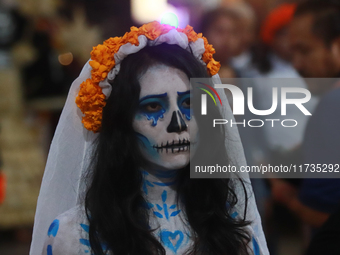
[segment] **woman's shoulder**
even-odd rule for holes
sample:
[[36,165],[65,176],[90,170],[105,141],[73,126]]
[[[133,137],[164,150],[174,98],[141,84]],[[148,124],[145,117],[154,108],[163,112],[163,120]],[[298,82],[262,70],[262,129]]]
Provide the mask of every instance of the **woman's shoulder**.
[[45,242],[43,253],[48,255],[69,254],[88,254],[90,249],[90,243],[89,245],[88,235],[89,227],[85,212],[82,206],[77,206],[61,214],[54,219],[49,228]]
[[70,225],[84,222],[85,220],[87,223],[87,219],[84,206],[78,205],[74,207],[57,216],[56,220],[60,220],[58,221],[61,222],[65,224]]

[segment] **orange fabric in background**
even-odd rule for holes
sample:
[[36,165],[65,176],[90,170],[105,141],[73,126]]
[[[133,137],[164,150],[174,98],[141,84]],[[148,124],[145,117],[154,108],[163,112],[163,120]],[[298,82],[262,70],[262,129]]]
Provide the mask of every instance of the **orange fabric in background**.
[[6,189],[6,178],[4,173],[2,172],[0,172],[0,204],[3,203],[4,199],[5,199]]
[[297,4],[292,4],[286,3],[280,5],[269,13],[269,14],[264,21],[260,33],[262,41],[266,44],[270,45],[272,42],[277,31],[278,31],[288,25],[292,19],[296,9]]

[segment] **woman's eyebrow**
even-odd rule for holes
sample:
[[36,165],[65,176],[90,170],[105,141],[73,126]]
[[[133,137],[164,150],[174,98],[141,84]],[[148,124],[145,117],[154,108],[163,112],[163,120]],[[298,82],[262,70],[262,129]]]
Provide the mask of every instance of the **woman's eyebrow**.
[[163,93],[165,94],[152,94],[144,97],[139,100],[139,104],[140,103],[145,100],[151,98],[162,98],[167,97],[167,93]]
[[192,93],[191,92],[191,90],[187,90],[189,91],[181,92],[177,92],[178,95],[183,95]]

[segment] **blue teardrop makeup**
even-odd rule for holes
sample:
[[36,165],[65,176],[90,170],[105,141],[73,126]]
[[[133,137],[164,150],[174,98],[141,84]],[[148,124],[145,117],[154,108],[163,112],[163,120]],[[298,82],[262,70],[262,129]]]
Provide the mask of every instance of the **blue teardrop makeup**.
[[148,120],[152,120],[152,126],[156,126],[158,121],[160,118],[164,118],[164,113],[168,110],[169,106],[169,102],[168,100],[167,93],[162,94],[154,95],[149,95],[144,97],[139,100],[138,115],[142,115],[146,116]]
[[177,92],[178,96],[178,106],[183,115],[185,116],[187,120],[190,120],[191,118],[192,113],[190,101],[191,101],[190,90],[189,90],[185,92]]
[[[152,126],[156,126],[159,119],[164,118],[164,114],[169,108],[169,103],[167,93],[163,93],[165,94],[161,94],[149,95],[144,97],[139,100],[138,115],[146,116],[148,120],[152,120]],[[190,101],[191,96],[190,95],[190,90],[184,92],[177,92],[178,96],[178,106],[180,110],[187,120],[190,120],[192,115]]]

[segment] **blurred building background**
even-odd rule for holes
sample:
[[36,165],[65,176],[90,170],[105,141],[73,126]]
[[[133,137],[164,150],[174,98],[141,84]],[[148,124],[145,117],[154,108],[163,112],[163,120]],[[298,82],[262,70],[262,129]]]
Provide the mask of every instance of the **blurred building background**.
[[[221,77],[254,77],[254,72],[260,75],[261,71],[248,68],[244,61],[254,48],[261,49],[255,54],[260,60],[263,53],[261,34],[262,23],[270,12],[281,4],[296,1],[268,0],[134,0],[127,1],[106,0],[0,0],[0,138],[1,172],[6,177],[5,185],[0,185],[0,196],[6,194],[0,206],[0,255],[10,255],[28,254],[38,192],[50,143],[70,85],[80,72],[82,67],[89,58],[92,47],[100,43],[106,38],[123,35],[133,25],[137,26],[161,17],[164,12],[175,12],[179,18],[179,26],[192,25],[196,31],[207,29],[204,34],[217,50],[216,57],[222,64]],[[285,254],[294,255],[302,254],[308,242],[308,230],[298,219],[287,210],[279,205],[274,205],[268,190],[264,194],[259,192],[264,199],[258,199],[259,205],[271,253],[281,255]],[[224,7],[229,11],[224,20],[211,21],[212,27],[208,27],[202,20],[208,12]],[[274,71],[275,77],[299,77],[296,71],[288,65],[283,68]],[[215,33],[225,36],[226,43],[220,42],[221,38],[214,39]],[[290,63],[288,59],[274,63]]]

